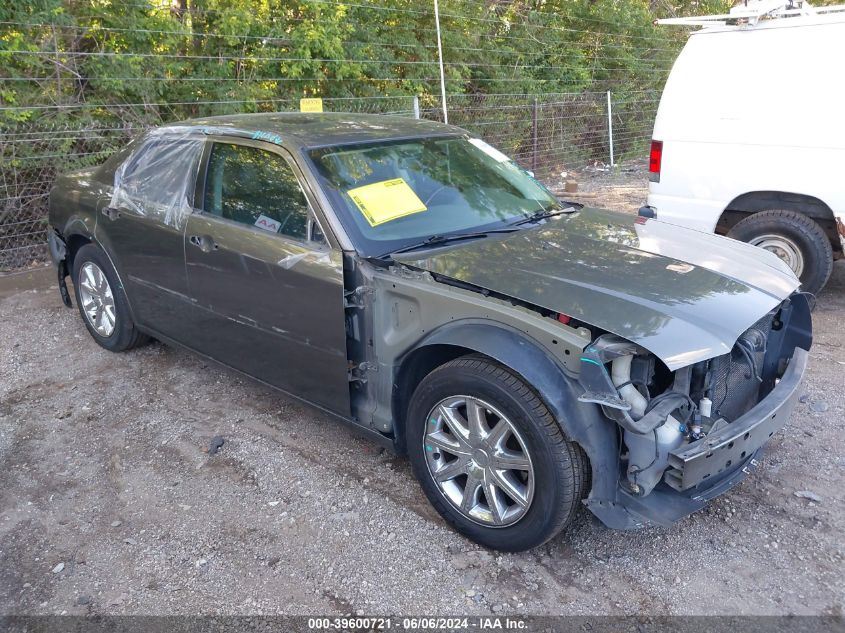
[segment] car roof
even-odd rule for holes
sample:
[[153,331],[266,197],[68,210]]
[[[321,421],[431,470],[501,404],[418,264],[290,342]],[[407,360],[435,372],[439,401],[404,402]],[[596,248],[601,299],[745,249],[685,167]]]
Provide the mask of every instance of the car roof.
[[199,128],[208,133],[255,138],[294,148],[328,146],[394,139],[461,134],[467,134],[463,129],[437,122],[392,115],[348,113],[319,113],[273,112],[267,113],[225,115],[184,121],[159,128],[163,132],[176,128],[184,132],[185,128]]

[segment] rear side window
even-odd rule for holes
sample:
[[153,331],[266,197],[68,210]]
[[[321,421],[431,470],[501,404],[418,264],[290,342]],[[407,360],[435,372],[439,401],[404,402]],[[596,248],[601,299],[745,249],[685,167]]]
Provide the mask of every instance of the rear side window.
[[139,214],[158,218],[163,223],[179,226],[191,211],[199,161],[204,147],[204,139],[184,135],[179,137],[153,133],[140,146],[115,172],[115,187],[110,207],[129,208]]
[[209,160],[204,193],[204,211],[214,215],[300,240],[306,240],[309,208],[307,201],[296,177],[287,161],[278,154],[254,147],[224,143],[214,143]]
[[200,157],[198,152],[188,161],[182,159],[186,152],[190,154],[191,146],[196,142],[189,140],[154,139],[146,142],[130,159],[123,174],[122,185],[129,195],[154,204],[166,204],[182,193],[185,176],[185,169]]

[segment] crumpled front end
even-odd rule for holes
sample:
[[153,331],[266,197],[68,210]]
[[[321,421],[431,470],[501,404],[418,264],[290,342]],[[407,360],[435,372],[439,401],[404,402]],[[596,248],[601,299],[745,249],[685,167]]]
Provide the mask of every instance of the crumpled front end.
[[730,352],[671,371],[643,347],[611,334],[600,336],[584,350],[580,380],[584,392],[578,400],[599,405],[606,416],[617,425],[620,449],[618,485],[613,498],[602,498],[593,493],[585,504],[610,527],[628,529],[654,524],[667,526],[704,506],[706,502],[737,484],[757,465],[757,458],[767,441],[788,422],[798,397],[812,339],[809,296],[796,292],[746,330],[737,340]]

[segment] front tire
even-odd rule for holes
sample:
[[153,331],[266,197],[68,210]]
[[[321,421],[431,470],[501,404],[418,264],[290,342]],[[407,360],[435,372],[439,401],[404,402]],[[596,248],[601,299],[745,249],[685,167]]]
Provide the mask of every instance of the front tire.
[[137,329],[132,319],[125,293],[109,260],[99,248],[92,244],[86,244],[74,255],[72,277],[77,305],[84,324],[92,337],[101,347],[114,352],[125,351],[145,343],[150,339]]
[[451,526],[470,539],[488,548],[505,551],[523,551],[540,545],[558,534],[575,516],[582,494],[582,462],[575,446],[566,440],[556,420],[537,394],[515,373],[485,357],[475,355],[459,358],[436,369],[423,379],[415,391],[408,412],[408,452],[415,474],[430,502]]
[[824,286],[831,275],[833,264],[833,252],[829,239],[820,225],[807,216],[797,212],[788,210],[771,210],[753,214],[739,222],[728,232],[728,236],[766,249],[774,253],[792,268],[801,281],[801,289],[816,295]]

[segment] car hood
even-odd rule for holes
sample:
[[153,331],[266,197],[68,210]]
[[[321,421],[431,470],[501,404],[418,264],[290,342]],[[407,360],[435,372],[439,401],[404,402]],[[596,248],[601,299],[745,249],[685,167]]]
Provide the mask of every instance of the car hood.
[[671,370],[729,352],[741,334],[798,288],[799,281],[785,264],[769,252],[730,239],[653,220],[597,209],[584,209],[575,213],[553,217],[538,227],[434,249],[394,256],[401,263],[558,312],[631,340],[657,355]]

